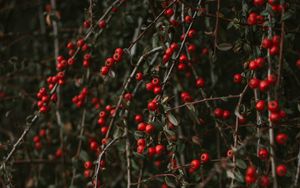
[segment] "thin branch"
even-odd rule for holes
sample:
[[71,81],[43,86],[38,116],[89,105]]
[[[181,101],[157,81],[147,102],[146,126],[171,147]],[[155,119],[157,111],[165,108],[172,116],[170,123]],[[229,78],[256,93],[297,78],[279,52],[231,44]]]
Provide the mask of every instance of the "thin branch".
[[162,47],[157,47],[149,51],[142,55],[132,71],[128,78],[126,79],[125,80],[123,85],[121,94],[119,95],[119,99],[116,106],[115,110],[115,114],[110,121],[108,128],[108,130],[106,134],[105,138],[108,138],[113,124],[117,115],[119,111],[121,102],[122,102],[123,96],[132,80],[134,77],[138,69],[138,68],[143,61],[150,55],[157,52],[162,50]]
[[173,108],[167,110],[166,112],[174,110],[180,108],[190,105],[193,105],[209,101],[221,100],[224,101],[227,99],[238,98],[240,98],[240,94],[238,95],[230,95],[222,97],[216,97],[206,98],[199,100],[191,102],[188,102],[178,106],[173,107]]

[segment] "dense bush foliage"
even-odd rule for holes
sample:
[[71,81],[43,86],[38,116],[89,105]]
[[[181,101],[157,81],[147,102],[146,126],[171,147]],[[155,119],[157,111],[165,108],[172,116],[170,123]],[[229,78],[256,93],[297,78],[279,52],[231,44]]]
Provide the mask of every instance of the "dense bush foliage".
[[31,1],[12,0],[0,2],[0,81],[0,160],[0,187],[176,187],[299,187],[300,165],[299,129],[300,93],[299,13],[300,3],[296,0],[111,0],[103,1],[97,0],[75,1],[67,0]]

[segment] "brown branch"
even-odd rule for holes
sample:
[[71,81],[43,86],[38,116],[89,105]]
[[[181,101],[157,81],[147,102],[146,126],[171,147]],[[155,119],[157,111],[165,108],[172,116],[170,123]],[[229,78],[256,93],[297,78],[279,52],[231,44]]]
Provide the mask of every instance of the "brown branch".
[[198,104],[201,103],[209,101],[221,100],[225,101],[223,100],[235,98],[240,98],[240,94],[238,95],[230,95],[222,97],[218,97],[204,98],[204,99],[191,102],[188,102],[178,106],[176,106],[172,108],[167,110],[166,112],[174,110],[180,108],[190,105]]
[[[236,106],[235,113],[236,117],[235,122],[235,128],[233,134],[234,142],[234,146],[232,147],[237,148],[238,141],[238,137],[239,121],[240,116],[241,118],[240,112],[239,114],[241,104],[244,96],[248,88],[248,83],[244,88],[242,92],[240,93],[238,102]],[[236,164],[236,157],[237,156],[233,155],[233,162],[234,166],[233,171],[235,170]],[[235,185],[234,184],[234,178],[232,178],[231,181],[231,186]]]
[[115,114],[110,121],[108,128],[108,130],[106,134],[105,138],[108,138],[113,124],[117,115],[117,114],[119,111],[120,107],[123,97],[123,96],[132,80],[134,77],[138,69],[138,68],[143,61],[150,55],[157,52],[162,50],[162,47],[157,47],[149,51],[142,55],[132,71],[128,78],[126,79],[125,80],[123,85],[121,94],[119,95],[119,99],[116,106],[115,110]]
[[[271,112],[269,110],[268,112],[268,123],[270,128],[269,129],[269,133],[270,151],[270,158],[273,183],[273,188],[277,188],[278,187],[277,183],[276,166],[275,160],[274,141],[274,133],[273,124],[271,120],[270,121],[270,116]],[[268,76],[270,76],[272,71],[272,66],[271,57],[269,51],[267,52],[268,70]],[[272,27],[270,25],[268,32],[268,37],[271,38],[273,33],[272,31]],[[267,94],[267,100],[268,102],[271,101],[271,91],[268,91]],[[269,23],[272,23],[272,18],[270,14],[268,14]]]
[[93,177],[94,181],[95,179],[94,188],[97,188],[98,178],[98,176],[100,168],[100,161],[101,161],[103,156],[105,153],[109,148],[111,146],[116,142],[125,136],[124,134],[123,136],[117,137],[115,138],[106,145],[99,155],[97,161],[95,169],[94,179]]
[[177,176],[173,174],[156,174],[158,175],[154,175],[148,178],[144,179],[139,182],[135,183],[131,183],[131,185],[138,185],[149,181],[155,179],[159,177],[173,177],[177,182]]
[[139,34],[137,38],[136,36],[136,39],[132,42],[128,48],[130,50],[135,44],[136,43],[142,38],[145,34],[158,20],[164,13],[165,11],[175,3],[176,3],[176,0],[174,1],[167,6],[152,22],[144,29],[144,31]]

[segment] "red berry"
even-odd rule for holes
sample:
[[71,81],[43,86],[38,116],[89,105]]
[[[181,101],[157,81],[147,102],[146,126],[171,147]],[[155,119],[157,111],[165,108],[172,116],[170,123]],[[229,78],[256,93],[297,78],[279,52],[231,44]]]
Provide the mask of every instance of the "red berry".
[[92,167],[93,165],[91,161],[86,161],[84,164],[84,168],[87,169],[93,168]]
[[261,160],[265,160],[268,159],[269,153],[267,149],[263,148],[261,148],[260,150],[259,148],[258,156]]
[[157,155],[161,155],[165,150],[165,146],[160,144],[155,146],[155,150]]
[[84,172],[84,176],[85,178],[89,178],[92,174],[91,170],[85,170]]
[[181,54],[179,58],[179,62],[181,63],[188,62],[188,59],[186,55],[185,54]]
[[123,55],[124,51],[122,48],[116,48],[114,52],[117,54],[119,54],[121,57]]
[[269,52],[271,56],[278,55],[279,53],[279,48],[276,46],[272,46],[269,50]]
[[145,128],[145,131],[147,134],[151,134],[153,131],[154,133],[155,127],[151,124],[147,124]]
[[74,49],[75,46],[74,46],[73,42],[68,42],[67,47],[69,49]]
[[246,175],[249,176],[254,177],[256,173],[256,167],[252,166],[249,166],[246,171]]
[[138,72],[136,75],[136,77],[135,77],[137,81],[139,81],[143,79],[143,73],[142,72]]
[[172,8],[168,8],[164,13],[166,16],[170,17],[174,14],[174,10]]
[[101,69],[101,73],[103,76],[108,74],[108,73],[110,69],[109,67],[105,66],[104,65]]
[[251,60],[253,61],[250,61],[249,65],[249,69],[252,70],[256,70],[258,67],[258,65],[256,61],[255,60]]
[[220,108],[216,108],[214,111],[214,115],[216,118],[220,118],[223,117],[223,113],[224,111]]
[[265,176],[260,177],[259,182],[260,186],[265,187],[269,187],[270,183],[270,180],[268,176],[264,175]]
[[190,15],[186,16],[185,17],[184,19],[185,23],[189,23],[188,24],[192,22],[193,20],[192,16],[188,16]]
[[100,126],[104,126],[105,124],[105,119],[101,117],[98,119],[98,123]]
[[224,110],[223,113],[222,117],[224,118],[222,119],[228,119],[230,117],[231,113],[230,111],[226,110]]
[[138,139],[137,141],[137,145],[140,146],[145,146],[146,144],[146,140],[144,139]]
[[101,128],[101,132],[104,136],[107,132],[108,130],[108,127],[104,126]]
[[201,77],[197,79],[196,82],[196,87],[201,88],[203,88],[205,84],[205,82],[204,78]]
[[150,82],[148,83],[146,83],[146,90],[149,91],[153,91],[154,87],[154,85]]
[[283,164],[279,165],[276,167],[276,172],[278,176],[285,176],[287,172],[287,167]]
[[145,146],[141,145],[138,145],[137,149],[137,153],[142,154],[144,152]]
[[190,38],[194,38],[196,36],[197,32],[195,29],[190,29],[187,36]]
[[247,121],[246,116],[245,118],[242,114],[241,117],[238,117],[238,123],[241,124],[245,124]]
[[195,159],[191,161],[191,165],[190,163],[192,169],[195,170],[199,169],[200,165],[200,161],[196,159]]
[[141,114],[137,114],[136,116],[135,114],[135,122],[139,123],[143,121],[143,116]]
[[148,153],[149,157],[153,157],[156,153],[156,151],[155,147],[149,147],[148,149]]
[[280,110],[279,113],[280,118],[285,118],[287,115],[285,111],[284,110]]
[[147,124],[143,122],[142,122],[138,124],[137,129],[137,130],[141,131],[145,131]]
[[262,80],[261,82],[260,80],[259,87],[260,91],[263,91],[261,92],[268,90],[269,86],[270,86],[270,82],[267,80]]
[[271,122],[275,122],[274,123],[278,122],[281,118],[279,114],[280,113],[275,112],[271,112],[269,117]]
[[128,92],[129,93],[125,93],[124,95],[124,99],[127,101],[131,101],[133,96],[132,94]]
[[265,59],[261,57],[255,59],[257,67],[260,68],[262,68],[263,67],[265,63]]
[[86,20],[85,20],[83,24],[83,27],[87,29],[90,27],[90,21]]
[[191,53],[192,53],[196,51],[196,45],[192,44],[191,43],[188,47],[188,52]]
[[264,16],[260,15],[257,15],[256,20],[257,20],[257,24],[263,24],[264,22]]
[[300,68],[300,60],[299,58],[296,62],[296,65],[299,70]]
[[90,144],[90,149],[94,151],[96,151],[98,148],[98,143],[95,141],[91,141]]
[[47,112],[48,111],[48,107],[47,106],[43,106],[40,108],[40,112],[43,113]]
[[112,67],[115,62],[114,58],[109,57],[109,59],[108,57],[105,61],[105,66],[110,67]]
[[260,6],[264,5],[264,0],[253,0],[254,5],[256,6]]
[[104,29],[106,26],[106,21],[104,20],[100,20],[98,23],[98,25],[100,29]]
[[34,135],[33,140],[35,143],[40,142],[40,140],[39,136],[35,136]]
[[242,82],[242,78],[243,78],[241,74],[239,73],[238,73],[234,75],[233,79],[234,83],[237,83],[238,84]]
[[274,35],[272,38],[273,45],[278,46],[280,45],[280,40],[281,40],[279,35]]
[[178,43],[173,42],[170,46],[170,48],[174,51],[178,49],[179,47]]
[[279,145],[285,145],[288,139],[288,135],[284,133],[278,133],[275,139],[276,141]]
[[192,98],[188,92],[182,92],[181,94],[181,98],[183,102],[191,102],[192,100]]
[[85,43],[83,39],[78,39],[77,41],[77,45],[78,47],[82,47],[84,44]]
[[151,82],[153,85],[154,86],[158,86],[160,83],[160,79],[158,78],[153,78]]
[[36,150],[40,150],[42,147],[42,146],[41,142],[36,142],[34,145]]
[[55,157],[58,158],[62,157],[63,153],[62,149],[60,148],[58,148],[55,153]]
[[248,84],[250,88],[254,89],[258,87],[260,82],[260,80],[256,78],[252,78],[249,82]]
[[279,104],[277,100],[272,100],[274,101],[269,101],[268,104],[268,110],[272,112],[277,112],[279,109]]
[[245,177],[245,181],[247,185],[249,185],[255,183],[256,179],[254,176],[246,175]]
[[152,101],[148,103],[148,110],[153,111],[157,110],[158,106],[156,101]]
[[45,129],[41,129],[39,132],[39,136],[44,137],[46,134],[46,130]]
[[207,163],[210,159],[210,157],[208,153],[205,153],[201,154],[200,158],[202,163]]
[[256,110],[261,111],[263,111],[265,107],[265,101],[261,100],[260,100],[256,102]]
[[268,38],[264,38],[262,41],[262,47],[266,49],[270,49],[273,45],[273,44],[272,40]]
[[153,93],[157,95],[158,94],[160,94],[162,90],[161,86],[155,86],[153,90]]
[[179,63],[177,66],[178,70],[180,71],[184,71],[186,68],[186,64],[184,63]]
[[233,150],[232,149],[228,149],[226,155],[228,156],[226,157],[232,158],[233,156]]
[[250,13],[247,19],[247,23],[250,25],[254,25],[257,24],[257,17],[256,19],[257,15],[256,13]]
[[271,5],[276,5],[280,2],[277,0],[268,0],[268,3]]
[[268,75],[267,79],[270,84],[275,84],[277,80],[277,76],[273,74],[269,74],[271,75]]

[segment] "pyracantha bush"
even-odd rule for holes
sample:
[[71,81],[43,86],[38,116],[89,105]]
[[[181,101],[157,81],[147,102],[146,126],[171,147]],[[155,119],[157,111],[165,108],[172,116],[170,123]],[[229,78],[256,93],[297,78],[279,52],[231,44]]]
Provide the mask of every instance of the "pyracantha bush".
[[300,161],[299,138],[300,63],[299,44],[299,2],[280,0],[156,0],[62,1],[52,1],[1,2],[5,6],[0,10],[1,28],[1,71],[0,99],[1,125],[0,130],[1,186],[7,187],[199,187],[299,187]]

